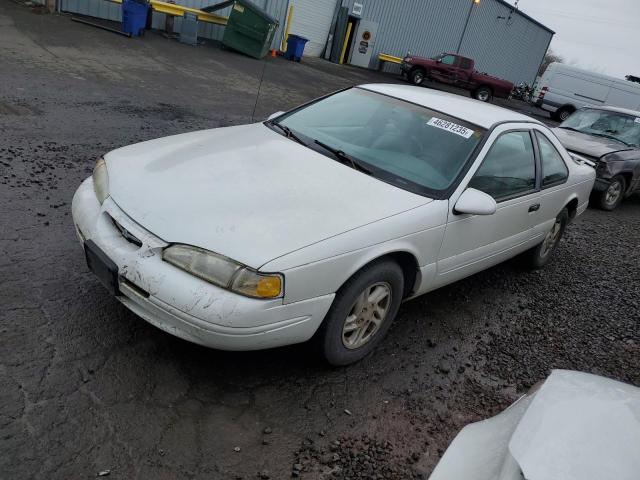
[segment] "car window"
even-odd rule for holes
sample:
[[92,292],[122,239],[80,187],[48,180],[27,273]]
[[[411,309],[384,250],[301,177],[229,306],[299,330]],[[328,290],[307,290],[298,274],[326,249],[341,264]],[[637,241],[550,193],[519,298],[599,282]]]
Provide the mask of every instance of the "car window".
[[535,167],[535,159],[533,146],[529,132],[524,131],[516,131],[503,134],[494,143],[479,169],[476,173],[469,186],[491,195],[494,199],[499,200],[526,192],[535,189],[536,178]]
[[461,61],[460,65],[461,69],[465,69],[466,70],[471,68],[472,62],[470,59],[466,58],[462,58]]
[[568,169],[562,157],[556,148],[546,136],[540,132],[536,132],[536,136],[538,140],[538,144],[540,148],[540,153],[542,164],[542,186],[544,187],[563,182],[568,178]]
[[441,62],[446,65],[454,65],[455,61],[455,56],[451,55],[444,55],[442,58]]

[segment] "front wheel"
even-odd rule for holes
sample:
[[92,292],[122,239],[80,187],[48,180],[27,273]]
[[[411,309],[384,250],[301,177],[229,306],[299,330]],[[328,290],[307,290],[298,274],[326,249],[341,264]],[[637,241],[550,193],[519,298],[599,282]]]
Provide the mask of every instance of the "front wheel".
[[424,70],[420,68],[416,67],[409,72],[408,77],[409,81],[413,84],[416,85],[420,85],[424,82],[426,75]]
[[550,230],[547,233],[543,241],[537,246],[532,249],[528,252],[528,261],[530,268],[537,269],[544,267],[551,259],[561,240],[569,220],[569,213],[565,207],[556,218],[554,223]]
[[596,197],[596,206],[605,211],[611,211],[618,207],[622,200],[626,189],[626,182],[624,178],[620,176],[615,176],[611,181],[607,189],[599,193]]
[[369,265],[347,281],[339,291],[323,323],[317,333],[315,339],[321,353],[328,363],[335,366],[343,366],[359,361],[371,352],[386,334],[399,309],[404,289],[404,278],[402,270],[398,264],[390,260],[386,260]]

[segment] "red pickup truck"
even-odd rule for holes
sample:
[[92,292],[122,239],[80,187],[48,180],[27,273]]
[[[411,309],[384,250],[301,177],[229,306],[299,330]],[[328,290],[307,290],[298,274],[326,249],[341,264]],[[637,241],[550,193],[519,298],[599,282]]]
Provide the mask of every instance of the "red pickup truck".
[[424,80],[428,79],[456,86],[471,91],[471,96],[476,99],[485,102],[491,101],[492,96],[506,98],[511,94],[514,85],[508,81],[475,71],[475,63],[473,59],[450,53],[443,53],[432,58],[427,58],[409,55],[404,58],[401,65],[402,72],[410,82],[416,85],[422,84]]

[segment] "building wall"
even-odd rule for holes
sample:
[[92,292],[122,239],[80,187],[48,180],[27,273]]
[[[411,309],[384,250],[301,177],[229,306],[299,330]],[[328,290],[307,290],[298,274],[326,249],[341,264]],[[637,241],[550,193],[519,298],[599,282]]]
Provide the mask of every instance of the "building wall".
[[[68,12],[121,22],[121,5],[105,0],[61,0],[61,9]],[[276,31],[272,44],[272,48],[279,48],[282,37],[287,12],[288,0],[253,0],[253,2],[279,21],[280,23]],[[200,22],[198,36],[215,40],[222,40],[225,27],[216,25]],[[175,0],[176,4],[198,9],[207,6],[222,2],[224,0]],[[153,28],[164,29],[166,14],[153,13]],[[174,24],[174,30],[177,34],[180,30],[181,18],[176,18]],[[225,16],[230,15],[230,7],[214,13]]]
[[[409,51],[415,55],[430,57],[443,51],[456,52],[463,34],[470,7],[472,11],[459,53],[475,59],[477,69],[515,82],[525,81],[532,84],[553,34],[516,12],[509,19],[510,9],[498,0],[481,0],[478,6],[467,0],[344,0],[343,4],[352,12],[354,1],[363,4],[362,18],[379,22],[377,37],[374,46],[370,68],[377,68],[379,52],[403,57]],[[396,65],[385,65],[386,71],[399,71]]]

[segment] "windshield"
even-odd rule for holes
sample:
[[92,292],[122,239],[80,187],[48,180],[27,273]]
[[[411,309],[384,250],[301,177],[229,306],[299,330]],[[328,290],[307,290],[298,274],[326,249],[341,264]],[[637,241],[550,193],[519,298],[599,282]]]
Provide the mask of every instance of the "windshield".
[[640,117],[636,117],[631,115],[610,111],[594,109],[581,109],[572,114],[567,120],[560,125],[560,128],[572,129],[587,134],[601,136],[615,140],[630,146],[640,146]]
[[485,130],[469,123],[432,110],[384,95],[357,88],[353,88],[333,95],[279,118],[276,123],[287,128],[298,137],[306,141],[309,147],[330,155],[329,147],[343,157],[350,157],[368,173],[392,184],[414,192],[428,195],[434,191],[442,191],[451,186],[483,136]]

